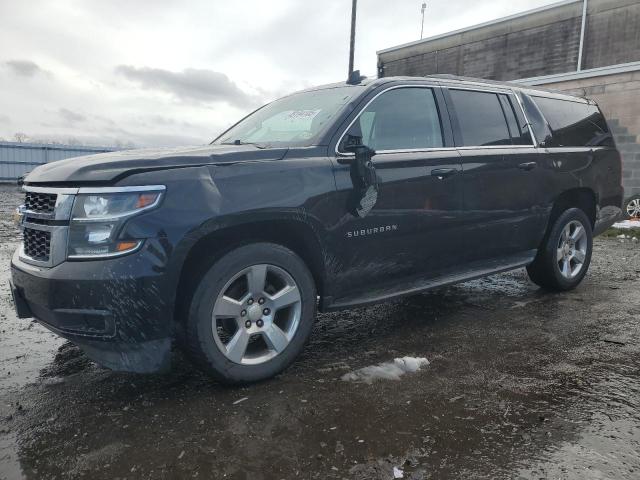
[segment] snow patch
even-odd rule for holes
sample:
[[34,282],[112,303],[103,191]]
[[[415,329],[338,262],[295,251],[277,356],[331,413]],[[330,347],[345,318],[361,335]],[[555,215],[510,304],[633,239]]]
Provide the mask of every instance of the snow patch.
[[399,380],[402,375],[415,372],[426,366],[430,363],[426,358],[418,357],[403,357],[401,358],[395,358],[393,361],[381,363],[377,365],[369,366],[344,374],[341,378],[344,381],[350,381],[370,384],[374,381],[379,379],[386,380]]
[[618,222],[612,225],[612,228],[623,229],[640,229],[640,221],[634,220],[623,220],[625,221]]

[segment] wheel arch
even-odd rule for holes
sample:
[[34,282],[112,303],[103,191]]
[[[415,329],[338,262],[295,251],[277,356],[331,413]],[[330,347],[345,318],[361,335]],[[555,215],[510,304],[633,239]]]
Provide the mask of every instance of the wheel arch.
[[549,220],[548,225],[552,226],[556,219],[565,211],[570,208],[579,208],[585,212],[591,223],[592,230],[595,226],[597,217],[597,205],[598,199],[596,194],[591,188],[585,187],[578,187],[564,191],[555,198]]
[[269,242],[284,246],[296,253],[306,264],[314,279],[318,294],[321,298],[325,291],[325,281],[324,252],[317,229],[305,220],[297,218],[277,218],[258,221],[237,222],[216,228],[200,234],[187,251],[180,270],[176,291],[174,319],[180,325],[186,317],[193,292],[198,282],[215,261],[231,250],[243,245],[260,242]]

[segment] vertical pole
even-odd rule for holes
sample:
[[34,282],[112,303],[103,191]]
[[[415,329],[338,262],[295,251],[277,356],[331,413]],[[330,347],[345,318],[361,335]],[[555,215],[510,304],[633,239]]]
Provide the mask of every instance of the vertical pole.
[[586,24],[587,8],[587,0],[583,0],[583,9],[581,27],[579,46],[577,65],[577,70],[578,72],[582,70],[582,62],[584,42]]
[[422,15],[421,32],[420,39],[423,39],[424,27],[424,23],[426,6],[426,2],[425,1],[422,5],[421,11]]
[[354,70],[354,56],[355,40],[356,18],[357,4],[357,0],[352,0],[351,30],[350,41],[349,66],[348,78],[350,78]]

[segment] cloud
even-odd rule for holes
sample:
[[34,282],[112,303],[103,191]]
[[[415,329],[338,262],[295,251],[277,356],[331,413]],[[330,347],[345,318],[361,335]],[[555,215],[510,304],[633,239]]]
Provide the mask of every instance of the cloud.
[[39,65],[32,61],[28,60],[11,60],[4,62],[14,74],[25,77],[33,77],[39,74],[49,75],[49,72],[41,68]]
[[79,113],[70,110],[65,108],[60,108],[58,111],[59,116],[66,122],[72,124],[82,122],[86,120],[85,116]]
[[2,114],[0,114],[0,124],[7,124],[11,123],[11,120],[9,116]]
[[183,100],[192,100],[210,102],[226,102],[233,106],[244,107],[258,103],[258,99],[242,90],[225,74],[211,70],[188,68],[181,72],[177,72],[156,68],[142,67],[138,68],[133,66],[121,65],[116,68],[116,72],[131,81],[137,83],[144,88],[168,92]]

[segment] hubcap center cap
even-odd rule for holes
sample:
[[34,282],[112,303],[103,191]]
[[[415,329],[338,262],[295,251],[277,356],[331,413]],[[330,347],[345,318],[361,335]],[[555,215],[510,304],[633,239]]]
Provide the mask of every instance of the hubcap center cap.
[[256,321],[262,317],[262,308],[261,306],[257,304],[253,304],[248,308],[247,313],[249,320],[254,321]]

